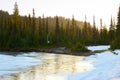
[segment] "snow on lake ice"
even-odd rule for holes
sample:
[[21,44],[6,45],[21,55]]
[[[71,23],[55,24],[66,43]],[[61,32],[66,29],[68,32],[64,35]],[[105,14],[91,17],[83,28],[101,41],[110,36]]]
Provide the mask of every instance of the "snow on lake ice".
[[52,75],[54,74],[46,76],[46,80],[66,80],[67,79],[66,76],[68,75],[64,74],[60,75],[62,74],[59,74],[55,75],[57,74]]
[[37,64],[43,63],[41,61],[33,58],[27,57],[12,56],[9,55],[0,55],[0,75],[2,75],[16,73],[20,72],[21,70],[32,66],[39,65]]

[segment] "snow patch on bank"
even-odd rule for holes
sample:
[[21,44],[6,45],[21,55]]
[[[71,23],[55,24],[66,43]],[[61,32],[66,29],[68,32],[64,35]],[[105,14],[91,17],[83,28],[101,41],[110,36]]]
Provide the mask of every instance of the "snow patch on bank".
[[103,45],[99,46],[87,46],[88,50],[94,51],[101,50],[107,50],[111,47],[109,45],[105,46],[107,45]]

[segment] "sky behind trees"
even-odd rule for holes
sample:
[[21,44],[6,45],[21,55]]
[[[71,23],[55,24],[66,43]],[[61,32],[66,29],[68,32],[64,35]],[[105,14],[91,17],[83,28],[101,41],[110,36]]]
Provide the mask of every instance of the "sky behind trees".
[[86,15],[87,17],[87,21],[90,21],[92,24],[93,15],[97,16],[96,17],[96,24],[99,26],[100,21],[99,23],[100,18],[104,19],[103,20],[103,24],[105,23],[108,27],[109,25],[111,16],[115,17],[116,19],[117,15],[118,9],[120,2],[119,0],[4,0],[0,2],[0,7],[1,5],[0,9],[7,11],[11,14],[13,13],[13,10],[15,2],[17,2],[19,9],[20,16],[21,15],[28,15],[29,13],[32,14],[32,8],[36,9],[35,10],[36,16],[42,16],[43,13],[46,16],[54,16],[58,15],[59,16],[63,16],[67,18],[72,18],[72,15],[74,15],[75,19],[80,20],[84,20],[84,16]]

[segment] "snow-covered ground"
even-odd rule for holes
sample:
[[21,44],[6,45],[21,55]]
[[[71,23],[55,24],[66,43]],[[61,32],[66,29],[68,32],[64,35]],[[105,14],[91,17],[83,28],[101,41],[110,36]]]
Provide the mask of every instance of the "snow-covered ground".
[[[118,53],[116,54],[111,53],[113,52],[108,51],[101,53],[97,53],[97,54],[86,57],[83,61],[84,63],[84,61],[89,63],[94,67],[89,71],[85,71],[87,72],[73,74],[68,76],[68,80],[120,80],[120,50],[115,50],[114,52]],[[100,47],[102,46],[97,46],[97,49],[94,45],[93,47],[91,46],[92,47],[87,48],[93,51],[96,50],[100,49],[99,50],[103,49],[104,50],[108,49],[109,46],[104,47],[106,46]]]

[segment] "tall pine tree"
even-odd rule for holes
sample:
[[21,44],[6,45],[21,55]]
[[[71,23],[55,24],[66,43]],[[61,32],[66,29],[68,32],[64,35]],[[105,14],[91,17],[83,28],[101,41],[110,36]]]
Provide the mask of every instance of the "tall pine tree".
[[120,5],[119,8],[117,20],[116,30],[116,34],[115,38],[111,43],[111,49],[114,49],[112,50],[116,49],[120,49]]
[[19,31],[18,33],[20,20],[19,14],[19,10],[18,7],[17,2],[15,2],[13,14],[13,33],[12,42],[15,43],[11,45],[13,46],[10,46],[15,48],[19,46],[20,46],[19,42],[20,44],[19,39],[20,41],[19,36]]
[[113,20],[112,16],[110,22],[109,35],[109,39],[110,41],[114,40],[115,36],[115,25],[113,21]]

